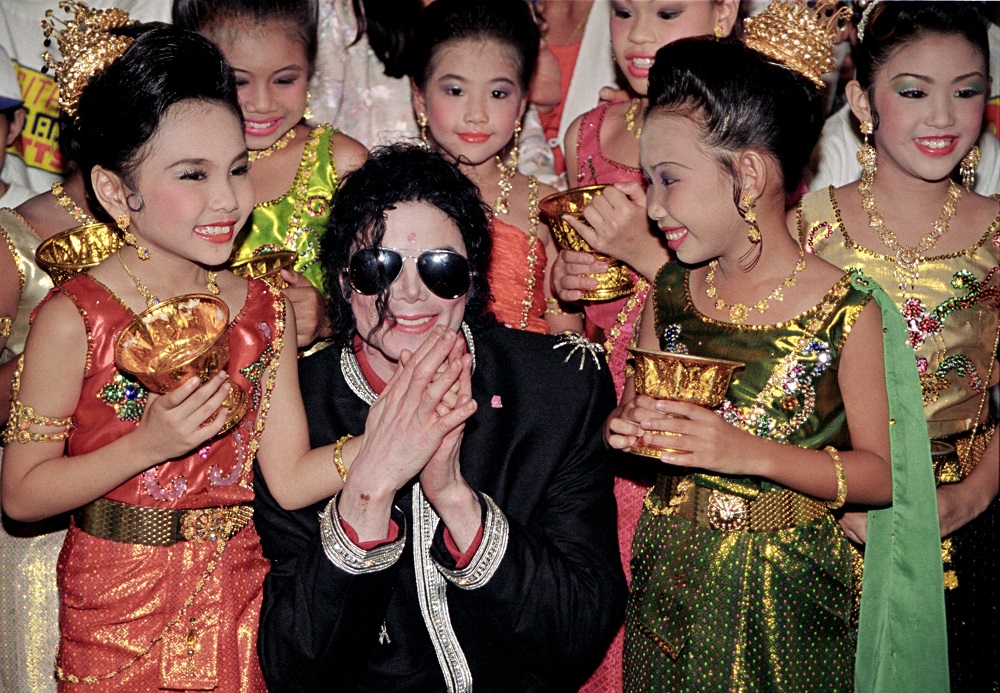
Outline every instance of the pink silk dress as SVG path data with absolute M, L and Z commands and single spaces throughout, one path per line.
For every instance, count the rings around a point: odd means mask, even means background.
M 57 570 L 60 599 L 60 646 L 57 664 L 64 677 L 103 679 L 90 685 L 61 681 L 58 689 L 94 692 L 172 689 L 254 692 L 266 690 L 255 649 L 263 582 L 268 569 L 252 520 L 228 541 L 181 541 L 170 546 L 151 546 L 100 539 L 71 524 L 59 558 Z M 280 344 L 284 322 L 284 298 L 263 282 L 251 280 L 244 307 L 229 325 L 230 356 L 226 369 L 235 386 L 245 389 L 251 404 L 241 423 L 185 458 L 168 461 L 135 476 L 104 496 L 120 503 L 156 508 L 187 509 L 253 503 L 253 454 L 271 393 L 263 375 Z M 148 391 L 115 368 L 114 347 L 119 333 L 135 316 L 116 295 L 87 274 L 81 274 L 56 289 L 74 301 L 85 323 L 88 345 L 85 375 L 68 442 L 69 458 L 96 450 L 136 429 Z
M 577 178 L 571 185 L 575 187 L 631 181 L 643 182 L 640 169 L 623 164 L 606 157 L 601 149 L 600 134 L 608 111 L 612 104 L 604 104 L 584 114 L 577 137 Z M 622 316 L 630 297 L 585 304 L 585 312 L 588 325 L 598 327 L 606 339 L 615 323 L 621 321 L 621 332 L 606 355 L 619 402 L 622 396 L 626 378 L 625 371 L 627 348 L 632 345 L 635 324 L 641 314 L 648 292 L 648 286 L 634 303 L 633 308 Z M 643 500 L 649 482 L 640 478 L 632 478 L 631 470 L 620 469 L 614 480 L 614 491 L 617 502 L 619 547 L 626 577 L 631 585 L 632 540 L 643 506 Z M 622 690 L 622 662 L 624 630 L 620 628 L 600 665 L 580 691 L 588 693 L 603 693 Z M 639 277 L 633 273 L 633 281 Z

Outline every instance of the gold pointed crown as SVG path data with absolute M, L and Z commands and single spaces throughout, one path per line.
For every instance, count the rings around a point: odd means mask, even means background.
M 57 61 L 48 51 L 42 55 L 47 67 L 54 71 L 55 80 L 59 85 L 59 103 L 61 110 L 71 117 L 76 117 L 78 103 L 83 90 L 92 78 L 102 73 L 132 44 L 133 38 L 112 34 L 112 30 L 124 27 L 134 23 L 125 11 L 117 8 L 91 9 L 81 2 L 62 0 L 59 4 L 59 9 L 74 16 L 64 21 L 56 18 L 53 10 L 47 10 L 41 23 L 47 48 L 51 43 L 51 37 L 55 36 L 62 59 Z
M 808 78 L 818 86 L 824 86 L 821 75 L 836 69 L 836 63 L 833 57 L 833 48 L 840 20 L 848 18 L 850 7 L 840 5 L 836 0 L 819 0 L 813 8 L 805 2 L 794 0 L 773 0 L 762 13 L 745 19 L 743 41 L 746 45 Z

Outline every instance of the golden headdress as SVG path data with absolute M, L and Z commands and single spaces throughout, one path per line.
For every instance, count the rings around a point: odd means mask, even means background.
M 833 57 L 833 48 L 840 20 L 848 18 L 850 7 L 840 5 L 836 0 L 821 0 L 811 7 L 806 2 L 773 0 L 762 13 L 745 20 L 743 41 L 746 45 L 808 78 L 818 86 L 824 86 L 821 75 L 836 69 L 836 63 Z
M 76 117 L 78 102 L 83 91 L 90 79 L 102 73 L 125 52 L 132 42 L 131 38 L 112 34 L 111 31 L 134 23 L 125 11 L 117 8 L 91 9 L 81 2 L 62 0 L 58 8 L 74 16 L 66 21 L 55 19 L 53 10 L 47 10 L 41 24 L 46 39 L 45 46 L 51 45 L 51 36 L 55 36 L 62 59 L 57 61 L 48 51 L 43 56 L 46 66 L 54 71 L 55 80 L 59 85 L 59 103 L 61 110 L 71 117 Z

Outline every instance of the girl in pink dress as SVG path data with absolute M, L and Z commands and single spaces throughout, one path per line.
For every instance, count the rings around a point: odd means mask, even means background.
M 740 4 L 735 0 L 679 2 L 625 0 L 613 3 L 610 24 L 613 58 L 626 79 L 633 98 L 604 104 L 579 117 L 567 130 L 564 148 L 570 187 L 603 184 L 610 185 L 583 212 L 590 227 L 566 217 L 595 250 L 628 263 L 637 289 L 628 297 L 584 305 L 588 337 L 602 339 L 619 401 L 625 385 L 627 349 L 634 342 L 634 331 L 649 292 L 648 281 L 669 258 L 668 251 L 650 231 L 645 212 L 645 192 L 639 162 L 638 140 L 647 103 L 648 75 L 656 50 L 677 39 L 701 35 L 727 36 L 736 24 Z M 620 550 L 627 579 L 631 582 L 632 540 L 649 482 L 639 459 L 623 457 L 615 479 Z M 596 287 L 596 280 L 586 274 L 606 270 L 606 263 L 596 261 L 590 254 L 562 250 L 552 273 L 561 301 L 578 301 L 582 290 Z M 621 691 L 623 630 L 619 631 L 597 670 L 582 690 L 589 692 Z

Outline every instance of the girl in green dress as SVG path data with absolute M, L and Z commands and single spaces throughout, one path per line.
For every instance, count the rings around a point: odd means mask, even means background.
M 891 681 L 903 690 L 940 690 L 947 676 L 933 480 L 922 464 L 930 452 L 917 434 L 924 422 L 904 405 L 918 393 L 916 372 L 889 337 L 905 331 L 899 316 L 875 283 L 805 254 L 785 228 L 785 199 L 798 182 L 822 123 L 819 65 L 770 43 L 750 22 L 743 43 L 702 38 L 679 41 L 658 51 L 650 79 L 650 104 L 640 142 L 642 168 L 649 181 L 647 208 L 678 260 L 660 269 L 640 325 L 639 347 L 744 362 L 718 410 L 636 394 L 631 381 L 606 430 L 608 445 L 628 451 L 640 443 L 665 448 L 662 473 L 647 497 L 633 545 L 633 580 L 626 620 L 625 690 L 743 691 L 748 690 L 877 690 Z M 836 513 L 846 502 L 886 508 L 871 523 L 876 553 L 866 566 L 860 649 L 856 624 L 860 558 L 838 525 Z M 812 23 L 803 51 L 822 56 L 824 28 Z M 782 23 L 798 4 L 777 2 L 763 15 Z M 902 585 L 919 604 L 895 599 Z M 862 653 L 855 673 L 855 648 Z
M 201 33 L 220 47 L 236 74 L 246 142 L 249 149 L 256 204 L 250 225 L 236 239 L 233 259 L 242 260 L 277 250 L 295 251 L 298 255 L 293 271 L 282 272 L 289 287 L 284 290 L 296 310 L 298 346 L 303 347 L 329 334 L 321 272 L 317 256 L 319 239 L 325 228 L 331 202 L 342 176 L 358 167 L 368 155 L 364 145 L 326 125 L 308 125 L 310 117 L 308 83 L 315 66 L 317 43 L 317 4 L 312 0 L 272 3 L 255 0 L 174 0 L 173 21 L 178 26 Z

